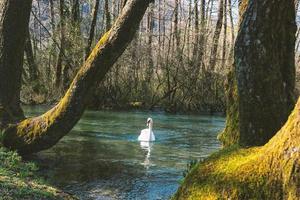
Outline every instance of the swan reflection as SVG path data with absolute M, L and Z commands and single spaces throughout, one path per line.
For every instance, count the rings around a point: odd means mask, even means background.
M 153 143 L 151 142 L 140 142 L 141 149 L 147 152 L 146 156 L 145 157 L 144 162 L 140 163 L 147 169 L 149 169 L 149 168 L 151 165 L 151 161 L 150 159 L 152 147 L 153 147 Z

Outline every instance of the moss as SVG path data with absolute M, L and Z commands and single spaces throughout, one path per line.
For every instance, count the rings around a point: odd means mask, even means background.
M 198 165 L 187 177 L 173 199 L 246 199 L 262 199 L 268 191 L 266 185 L 267 179 L 263 170 L 258 172 L 257 174 L 249 174 L 253 167 L 249 168 L 249 164 L 256 160 L 260 155 L 260 148 L 240 149 L 235 146 L 232 148 L 224 149 L 208 158 L 208 159 Z M 250 176 L 245 176 L 246 174 Z
M 245 149 L 234 146 L 222 150 L 197 165 L 197 167 L 190 172 L 177 192 L 173 199 L 265 199 L 300 199 L 300 120 L 300 98 L 297 105 L 286 123 L 278 133 L 264 146 Z
M 83 113 L 95 86 L 104 79 L 105 75 L 121 55 L 124 51 L 129 43 L 133 38 L 136 30 L 150 2 L 151 1 L 132 1 L 128 6 L 125 12 L 122 13 L 116 21 L 112 29 L 104 34 L 82 67 L 81 67 L 65 95 L 58 105 L 39 117 L 28 119 L 24 121 L 18 120 L 19 123 L 14 124 L 5 130 L 4 138 L 2 142 L 2 145 L 12 150 L 16 150 L 22 154 L 28 154 L 40 151 L 51 147 L 56 144 L 59 140 L 69 132 L 78 121 Z
M 71 104 L 78 104 L 78 102 L 73 102 L 74 99 L 73 96 L 81 76 L 84 76 L 91 66 L 91 62 L 93 62 L 103 46 L 109 39 L 110 31 L 104 34 L 90 55 L 85 65 L 82 67 L 65 95 L 55 107 L 50 110 L 39 117 L 30 118 L 26 119 L 15 125 L 13 125 L 5 130 L 4 138 L 5 138 L 4 145 L 12 149 L 18 149 L 20 153 L 28 151 L 39 151 L 34 149 L 36 147 L 25 148 L 31 144 L 34 145 L 38 140 L 42 140 L 43 137 L 51 138 L 51 141 L 49 140 L 47 145 L 52 146 L 65 134 L 69 131 L 53 131 L 53 126 L 59 122 L 62 124 L 67 124 L 68 123 L 72 125 L 69 121 L 65 115 L 69 112 L 73 113 Z M 71 116 L 75 121 L 81 117 L 79 115 L 75 118 L 74 115 Z M 63 119 L 68 122 L 63 123 L 62 120 Z M 50 131 L 53 137 L 49 137 Z M 84 106 L 81 107 L 84 109 Z
M 218 138 L 222 143 L 224 147 L 228 147 L 232 145 L 236 145 L 239 144 L 240 140 L 239 125 L 239 121 L 238 100 L 238 92 L 237 85 L 234 73 L 234 70 L 231 70 L 228 74 L 227 78 L 226 91 L 227 103 L 226 110 L 227 114 L 226 121 L 226 126 L 224 130 L 218 135 Z
M 28 162 L 23 162 L 21 158 L 17 153 L 13 152 L 0 148 L 0 195 L 1 193 L 0 199 L 25 199 L 23 200 L 30 199 L 76 199 L 68 195 L 65 194 L 59 190 L 45 183 L 42 179 L 35 175 L 38 169 L 34 163 Z
M 100 51 L 100 50 L 103 46 L 108 40 L 111 32 L 111 30 L 108 31 L 104 34 L 96 45 L 96 46 L 92 51 L 89 56 L 87 60 L 89 61 L 94 60 L 94 59 L 96 56 Z

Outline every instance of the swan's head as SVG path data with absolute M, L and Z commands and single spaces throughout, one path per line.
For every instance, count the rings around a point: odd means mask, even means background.
M 147 124 L 148 128 L 150 125 L 152 127 L 153 126 L 153 122 L 152 118 L 148 118 L 147 120 Z

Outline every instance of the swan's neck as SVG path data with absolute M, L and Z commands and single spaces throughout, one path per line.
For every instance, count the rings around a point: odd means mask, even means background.
M 151 133 L 153 125 L 153 124 L 150 123 L 149 126 L 149 132 Z
M 151 141 L 151 136 L 152 128 L 152 124 L 149 124 L 149 133 L 148 138 L 149 136 L 148 141 Z

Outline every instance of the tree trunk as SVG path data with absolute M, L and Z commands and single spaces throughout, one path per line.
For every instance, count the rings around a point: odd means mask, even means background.
M 286 117 L 293 100 L 291 97 L 294 79 L 294 58 L 295 34 L 296 29 L 294 4 L 293 0 L 286 1 L 268 0 L 250 0 L 243 18 L 235 47 L 235 62 L 238 84 L 240 125 L 241 129 L 241 144 L 248 145 L 265 144 L 271 134 Z M 300 97 L 297 104 L 285 124 L 269 142 L 263 146 L 244 149 L 226 149 L 207 159 L 195 167 L 187 177 L 173 199 L 292 199 L 300 199 L 300 147 Z M 249 128 L 250 133 L 244 131 L 245 127 Z M 260 128 L 266 131 L 261 131 Z
M 2 14 L 0 20 L 0 92 L 0 129 L 4 127 L 6 124 L 13 123 L 25 117 L 19 104 L 20 90 L 21 84 L 20 86 L 23 63 L 23 58 L 27 33 L 30 14 L 31 6 L 31 0 L 5 0 L 3 3 L 3 7 Z
M 223 27 L 224 33 L 223 37 L 223 41 L 222 58 L 222 62 L 221 67 L 224 69 L 228 68 L 226 66 L 226 57 L 227 41 L 227 0 L 224 0 L 224 9 L 223 16 L 224 14 L 223 18 L 224 20 Z
M 231 27 L 231 45 L 229 54 L 228 59 L 229 57 L 228 62 L 228 64 L 229 62 L 231 66 L 232 60 L 232 59 L 234 51 L 235 35 L 235 26 L 233 21 L 233 17 L 232 6 L 231 0 L 228 0 L 228 4 L 229 8 L 228 13 L 229 11 L 229 15 Z
M 153 18 L 154 12 L 154 4 L 150 4 L 148 11 L 147 18 L 147 32 L 148 36 L 147 47 L 147 52 L 148 64 L 145 77 L 146 82 L 150 87 L 152 77 L 154 70 L 154 66 L 152 50 L 153 35 L 154 21 L 154 16 Z
M 180 0 L 175 0 L 174 17 L 174 22 L 173 20 L 174 26 L 174 37 L 173 37 L 176 48 L 176 53 L 177 55 L 180 51 L 180 40 L 179 23 L 179 6 Z
M 248 5 L 248 11 L 244 16 L 239 34 L 237 38 L 235 52 L 235 58 L 236 74 L 239 98 L 239 115 L 240 137 L 240 143 L 245 146 L 262 145 L 266 143 L 279 129 L 287 119 L 293 107 L 294 103 L 295 69 L 294 58 L 295 38 L 296 30 L 294 4 L 289 1 L 282 3 L 277 3 L 271 7 L 269 4 L 261 5 L 260 3 L 254 2 Z M 265 11 L 269 9 L 270 13 Z M 274 31 L 277 35 L 273 35 Z
M 199 26 L 199 15 L 198 4 L 198 0 L 194 0 L 194 14 L 195 20 L 194 18 L 195 32 L 194 42 L 193 51 L 193 60 L 197 66 L 198 62 L 198 54 L 199 48 L 202 48 L 201 46 L 199 47 L 199 33 L 200 35 Z
M 55 19 L 54 8 L 54 4 L 53 0 L 49 0 L 50 8 L 51 22 L 51 26 L 53 34 L 54 36 L 55 26 L 55 21 L 54 17 Z
M 3 132 L 3 145 L 8 148 L 16 150 L 22 154 L 26 154 L 40 151 L 51 147 L 57 143 L 60 139 L 70 131 L 80 118 L 85 109 L 87 102 L 91 96 L 95 87 L 105 76 L 108 71 L 124 51 L 129 42 L 131 41 L 142 18 L 151 0 L 129 0 L 124 8 L 122 13 L 110 30 L 103 36 L 77 74 L 65 95 L 57 105 L 42 115 L 37 117 L 30 118 L 11 125 Z M 10 81 L 15 79 L 15 77 L 11 77 Z M 15 15 L 13 19 L 19 18 Z M 30 10 L 25 10 L 30 14 Z M 16 28 L 11 31 L 13 33 Z M 10 36 L 15 35 L 10 33 Z
M 106 31 L 108 31 L 111 27 L 111 17 L 109 9 L 109 5 L 108 0 L 105 0 L 105 12 L 106 26 Z
M 201 10 L 200 8 L 201 14 L 201 31 L 199 41 L 199 48 L 200 48 L 198 52 L 199 54 L 198 59 L 200 64 L 199 68 L 202 69 L 204 68 L 204 64 L 203 57 L 206 49 L 206 45 L 205 38 L 206 30 L 205 26 L 206 22 L 205 14 L 206 2 L 205 0 L 201 0 Z
M 235 77 L 231 81 L 237 81 L 237 84 L 230 88 L 231 100 L 229 105 L 234 112 L 228 111 L 226 129 L 220 136 L 221 141 L 226 145 L 235 144 L 237 143 L 243 146 L 247 146 L 260 145 L 264 144 L 275 134 L 285 121 L 291 110 L 294 102 L 293 94 L 295 82 L 295 72 L 294 59 L 295 34 L 296 33 L 295 20 L 295 12 L 291 10 L 287 11 L 291 6 L 295 9 L 295 5 L 288 4 L 282 7 L 271 7 L 270 11 L 274 12 L 274 16 L 269 18 L 262 12 L 253 12 L 245 14 L 241 23 L 241 28 L 236 42 L 235 55 L 235 72 L 233 73 Z M 254 24 L 250 17 L 260 13 L 261 21 L 256 20 Z M 257 3 L 253 3 L 247 7 L 253 6 L 249 9 L 257 9 Z M 276 37 L 270 37 L 270 31 L 276 31 Z M 245 1 L 240 4 L 240 8 L 246 8 Z M 234 129 L 233 133 L 229 133 L 230 129 Z M 278 29 L 282 23 L 284 27 Z M 241 10 L 240 14 L 242 17 L 243 13 Z M 258 8 L 262 10 L 268 8 Z M 283 15 L 278 15 L 279 11 Z M 234 139 L 234 141 L 229 140 Z
M 127 0 L 122 0 L 122 7 L 126 7 L 125 6 L 127 2 Z
M 87 59 L 90 53 L 91 46 L 93 41 L 95 32 L 95 28 L 97 20 L 99 5 L 100 0 L 95 0 L 95 5 L 93 11 L 93 16 L 90 29 L 89 36 L 86 49 L 85 51 L 86 53 L 86 59 Z
M 267 13 L 262 10 L 268 8 L 257 8 L 258 2 L 247 6 L 254 10 L 259 9 L 258 13 L 253 11 L 246 14 L 239 13 L 244 16 L 236 43 L 235 52 L 235 69 L 234 76 L 236 81 L 238 92 L 235 85 L 231 95 L 236 98 L 232 98 L 229 106 L 234 107 L 232 114 L 229 109 L 227 120 L 227 129 L 234 128 L 234 142 L 244 146 L 263 145 L 276 133 L 286 120 L 291 110 L 294 103 L 295 70 L 294 61 L 295 32 L 296 33 L 294 5 L 288 4 L 281 9 L 275 6 L 270 8 L 274 15 L 263 15 Z M 224 144 L 233 142 L 228 141 L 230 137 L 225 138 L 224 132 L 220 137 Z M 272 31 L 277 33 L 275 37 L 270 37 Z M 292 6 L 294 11 L 286 9 Z M 248 7 L 241 3 L 242 8 Z M 251 17 L 256 16 L 255 22 Z M 283 15 L 277 15 L 279 11 Z M 231 119 L 234 123 L 230 124 Z M 229 132 L 228 136 L 233 134 Z
M 215 69 L 216 62 L 218 50 L 219 40 L 222 27 L 223 19 L 224 13 L 223 15 L 224 9 L 224 0 L 219 0 L 219 5 L 218 18 L 215 29 L 213 38 L 212 49 L 210 59 L 209 69 L 212 71 L 216 70 Z
M 72 0 L 72 11 L 71 9 L 72 15 L 72 20 L 76 25 L 78 24 L 79 26 L 80 20 L 80 5 L 79 0 Z
M 218 138 L 221 142 L 224 147 L 231 146 L 231 145 L 240 144 L 240 139 L 239 118 L 239 112 L 238 93 L 236 76 L 235 74 L 236 70 L 236 66 L 233 64 L 227 76 L 226 85 L 225 83 L 226 105 L 226 124 L 225 128 L 218 136 Z M 239 0 L 239 23 L 241 23 L 243 15 L 247 7 L 248 1 L 250 0 Z
M 60 87 L 61 85 L 62 79 L 62 75 L 63 59 L 65 48 L 65 15 L 64 8 L 65 4 L 64 0 L 60 0 L 59 2 L 60 20 L 60 45 L 59 52 L 56 65 L 56 87 Z
M 27 33 L 25 45 L 25 53 L 29 69 L 29 79 L 32 81 L 36 81 L 38 77 L 38 68 L 34 58 L 33 50 L 31 40 L 29 29 L 28 27 L 27 29 Z

